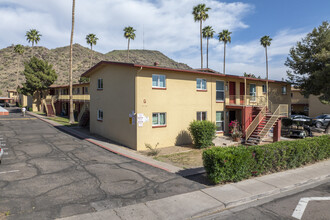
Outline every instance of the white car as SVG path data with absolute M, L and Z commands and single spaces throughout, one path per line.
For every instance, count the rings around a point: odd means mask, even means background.
M 0 165 L 1 163 L 1 159 L 4 152 L 2 148 L 0 148 Z

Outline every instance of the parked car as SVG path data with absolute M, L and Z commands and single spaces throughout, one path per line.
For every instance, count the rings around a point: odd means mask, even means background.
M 299 126 L 290 128 L 289 131 L 289 136 L 292 137 L 302 138 L 309 137 L 313 137 L 312 132 L 309 126 L 307 125 L 302 125 L 304 126 Z
M 310 117 L 303 115 L 291 115 L 291 119 L 294 121 L 300 121 L 307 122 L 311 122 L 312 119 Z
M 4 152 L 2 148 L 0 148 L 0 165 L 1 163 L 2 156 Z
M 318 128 L 322 127 L 323 126 L 327 126 L 327 125 L 330 121 L 330 114 L 322 114 L 324 115 L 320 115 L 312 119 L 312 125 L 313 125 Z

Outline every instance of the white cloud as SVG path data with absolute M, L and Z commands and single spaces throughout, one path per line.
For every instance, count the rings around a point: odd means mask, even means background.
M 202 2 L 212 9 L 209 12 L 210 18 L 205 21 L 205 25 L 211 25 L 217 33 L 224 29 L 236 30 L 250 28 L 244 21 L 245 16 L 254 12 L 254 5 L 239 2 L 233 3 L 226 3 L 215 0 L 124 0 L 78 0 L 76 4 L 75 31 L 74 42 L 86 46 L 85 37 L 88 33 L 96 34 L 99 40 L 93 48 L 98 51 L 104 53 L 117 49 L 126 49 L 127 42 L 123 35 L 123 27 L 130 25 L 136 29 L 136 38 L 131 44 L 131 49 L 143 49 L 143 32 L 144 34 L 144 49 L 158 50 L 178 61 L 186 63 L 191 66 L 196 68 L 200 67 L 199 36 L 199 24 L 193 21 L 192 7 Z M 26 31 L 32 28 L 39 30 L 42 35 L 39 45 L 54 48 L 68 45 L 70 37 L 72 1 L 66 0 L 0 0 L 0 19 L 3 23 L 0 27 L 0 48 L 19 43 L 26 45 L 25 35 Z M 260 46 L 259 39 L 239 44 L 233 42 L 227 48 L 227 73 L 238 74 L 246 72 L 264 73 L 264 49 Z M 283 30 L 276 35 L 269 50 L 270 72 L 274 72 L 275 78 L 282 77 L 284 57 L 288 54 L 289 48 L 305 34 L 301 31 Z M 213 38 L 210 42 L 209 67 L 222 71 L 223 45 Z

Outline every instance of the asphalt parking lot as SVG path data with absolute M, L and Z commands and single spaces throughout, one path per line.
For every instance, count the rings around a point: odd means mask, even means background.
M 8 214 L 8 219 L 51 219 L 96 211 L 108 208 L 113 208 L 148 201 L 197 190 L 204 186 L 176 175 L 109 152 L 97 146 L 69 135 L 36 118 L 29 116 L 23 117 L 17 112 L 11 112 L 9 116 L 0 116 L 0 135 L 5 153 L 0 166 L 0 217 Z

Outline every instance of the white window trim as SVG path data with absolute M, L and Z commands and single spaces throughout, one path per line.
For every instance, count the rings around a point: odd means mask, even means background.
M 250 98 L 250 102 L 256 102 L 257 92 L 257 85 L 254 83 L 250 83 L 249 86 L 250 84 L 249 92 Z M 255 87 L 255 97 L 254 95 L 255 99 L 256 100 L 252 100 L 251 97 L 252 97 L 251 92 L 251 85 L 254 85 Z
M 225 111 L 215 111 L 218 112 L 222 112 L 223 114 L 223 121 L 216 121 L 216 123 L 221 122 L 223 122 L 223 130 L 219 131 L 217 130 L 216 132 L 220 133 L 224 132 L 225 118 Z
M 202 119 L 202 113 L 206 112 L 205 113 L 205 122 L 207 119 L 207 111 L 197 111 L 196 115 L 196 120 L 198 121 L 202 121 L 204 120 L 198 120 L 198 116 L 197 115 L 200 114 L 201 114 L 200 117 Z
M 99 78 L 97 82 L 97 88 L 98 90 L 102 90 L 103 89 L 103 78 Z M 101 83 L 98 82 L 102 82 L 102 86 L 101 88 L 100 85 L 101 87 Z
M 203 78 L 197 78 L 196 81 L 196 90 L 199 91 L 207 91 L 207 80 Z M 204 79 L 205 81 L 205 89 L 199 88 L 198 87 L 198 80 L 201 80 L 202 83 Z M 201 85 L 202 87 L 202 84 Z
M 103 121 L 103 110 L 99 109 L 98 108 L 97 115 L 97 120 L 99 121 Z M 100 116 L 100 112 L 102 112 L 102 119 Z
M 156 86 L 155 86 L 152 84 L 152 89 L 153 88 L 166 88 L 166 75 L 158 74 L 152 74 L 152 77 L 154 76 L 158 76 L 158 80 L 157 83 L 159 85 Z M 160 84 L 160 76 L 164 76 L 165 77 L 164 86 L 162 87 L 163 86 L 159 86 Z M 152 81 L 153 84 L 153 78 Z
M 216 88 L 216 92 L 218 92 L 219 91 L 224 93 L 224 95 L 223 100 L 220 100 L 216 99 L 216 101 L 220 102 L 224 102 L 225 100 L 225 81 L 221 80 L 216 80 L 216 82 L 223 82 L 224 86 L 223 90 L 217 90 Z
M 167 126 L 167 116 L 166 112 L 153 112 L 152 114 L 152 119 L 153 117 L 153 115 L 156 114 L 157 114 L 158 120 L 158 124 L 153 124 L 153 119 L 152 121 L 152 127 L 163 127 Z M 165 124 L 160 124 L 160 114 L 164 114 L 165 116 Z

